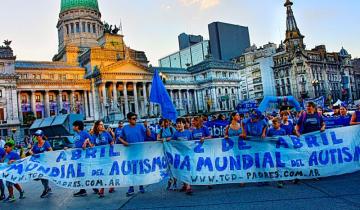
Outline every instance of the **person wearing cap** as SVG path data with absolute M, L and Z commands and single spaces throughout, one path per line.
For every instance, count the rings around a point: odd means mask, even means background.
M 351 118 L 350 125 L 359 125 L 360 123 L 360 104 L 358 104 L 357 107 L 358 109 L 353 113 Z
M 244 120 L 244 121 L 242 124 L 242 133 L 240 136 L 245 139 L 246 139 L 247 136 L 251 136 L 264 138 L 266 137 L 267 123 L 265 119 L 265 118 L 260 110 L 256 109 L 250 114 L 250 118 Z
M 8 198 L 5 199 L 4 202 L 8 202 L 10 203 L 15 201 L 14 192 L 13 187 L 15 187 L 18 191 L 20 195 L 19 199 L 23 199 L 25 198 L 23 189 L 22 188 L 18 183 L 14 183 L 7 181 L 6 180 L 6 185 L 8 189 L 8 194 L 9 192 Z M 5 144 L 4 149 L 6 153 L 5 157 L 4 158 L 4 163 L 11 164 L 16 161 L 21 159 L 19 155 L 16 152 L 12 151 L 13 147 L 13 145 L 9 142 Z
M 37 130 L 33 135 L 36 137 L 37 143 L 34 144 L 31 150 L 30 152 L 29 150 L 30 155 L 36 154 L 40 154 L 45 152 L 52 151 L 52 148 L 49 142 L 44 140 L 44 132 L 41 130 Z M 38 179 L 36 180 L 40 180 L 44 188 L 43 192 L 40 197 L 43 198 L 44 198 L 51 193 L 52 190 L 51 189 L 49 186 L 49 180 L 47 179 Z
M 130 112 L 127 114 L 127 118 L 129 122 L 129 124 L 123 127 L 120 137 L 120 142 L 125 146 L 131 146 L 132 143 L 140 143 L 145 141 L 145 136 L 150 136 L 151 134 L 150 130 L 146 128 L 141 124 L 137 124 L 137 114 L 133 113 L 134 112 Z M 131 196 L 134 195 L 134 186 L 130 186 L 126 194 L 127 196 Z M 145 191 L 144 186 L 139 186 L 139 189 L 140 193 L 145 193 Z
M 297 135 L 304 134 L 317 131 L 325 131 L 325 123 L 323 117 L 316 110 L 316 104 L 313 102 L 308 102 L 306 107 L 306 111 L 302 112 L 300 116 L 295 127 L 296 133 Z
M 92 138 L 88 132 L 84 131 L 84 123 L 81 121 L 78 120 L 73 123 L 73 131 L 75 132 L 74 137 L 74 148 L 80 148 L 85 149 L 89 147 L 93 147 Z M 86 190 L 84 189 L 82 189 L 78 192 L 73 194 L 74 197 L 86 196 L 87 194 Z

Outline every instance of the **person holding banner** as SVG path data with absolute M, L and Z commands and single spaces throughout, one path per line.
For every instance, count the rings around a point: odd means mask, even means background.
M 121 119 L 118 123 L 118 126 L 115 130 L 115 143 L 120 143 L 119 137 L 120 139 L 121 132 L 123 128 L 123 122 Z
M 170 120 L 166 119 L 164 119 L 163 121 L 163 125 L 162 129 L 161 127 L 157 136 L 157 140 L 160 141 L 168 141 L 172 139 L 174 132 L 175 134 L 176 129 L 170 125 Z
M 351 118 L 350 125 L 359 125 L 360 123 L 360 104 L 357 105 L 358 109 L 359 110 L 357 110 L 353 113 Z
M 4 180 L 0 179 L 0 201 L 4 200 L 5 198 L 5 187 L 3 183 L 3 181 Z M 0 147 L 0 163 L 3 163 L 3 160 L 6 154 L 5 149 L 4 151 L 3 147 Z
M 240 115 L 236 112 L 232 112 L 230 116 L 231 118 L 231 122 L 225 129 L 225 139 L 228 139 L 229 137 L 240 136 L 242 132 L 240 120 Z
M 30 155 L 36 154 L 40 154 L 48 151 L 52 151 L 52 148 L 49 142 L 44 140 L 44 132 L 41 130 L 37 130 L 34 134 L 35 138 L 36 136 L 37 143 L 34 144 L 31 151 L 29 151 Z M 43 198 L 44 198 L 50 194 L 52 190 L 51 189 L 49 186 L 49 180 L 47 179 L 37 179 L 35 180 L 40 180 L 44 188 L 43 192 L 40 197 Z
M 351 119 L 351 115 L 349 113 L 348 115 L 347 108 L 343 105 L 341 105 L 340 108 L 338 121 L 338 125 L 341 126 L 349 126 L 350 124 Z
M 249 119 L 245 119 L 242 125 L 242 133 L 240 136 L 244 139 L 246 139 L 247 135 L 251 136 L 264 138 L 266 137 L 267 123 L 264 116 L 262 114 L 260 110 L 256 109 L 250 114 L 250 118 Z
M 100 120 L 99 120 L 95 122 L 93 129 L 94 134 L 93 135 L 93 139 L 95 146 L 99 146 L 103 145 L 114 144 L 113 138 L 106 130 L 104 126 L 104 123 Z M 104 196 L 104 188 L 100 188 L 98 192 L 99 198 L 103 198 Z M 109 191 L 109 193 L 113 193 L 114 192 L 114 188 L 110 188 Z M 93 191 L 96 192 L 96 190 Z
M 323 117 L 316 111 L 316 104 L 313 102 L 308 102 L 306 107 L 306 111 L 302 112 L 298 120 L 297 124 L 295 128 L 297 133 L 297 135 L 304 134 L 317 131 L 325 131 L 325 125 Z
M 125 146 L 129 146 L 133 143 L 137 143 L 144 142 L 145 140 L 145 136 L 150 136 L 151 134 L 150 130 L 149 129 L 144 127 L 142 124 L 138 124 L 136 123 L 137 119 L 137 114 L 133 113 L 134 112 L 130 112 L 127 114 L 127 118 L 129 122 L 129 124 L 125 126 L 124 126 L 119 139 L 121 143 Z M 130 186 L 126 194 L 127 196 L 131 196 L 134 195 L 134 186 Z M 139 188 L 140 193 L 145 193 L 145 191 L 144 186 L 140 185 Z
M 81 121 L 75 121 L 73 124 L 73 130 L 75 131 L 74 140 L 74 148 L 81 148 L 85 150 L 85 149 L 89 147 L 93 147 L 93 145 L 91 141 L 92 137 L 85 131 L 84 130 L 84 123 Z M 78 192 L 73 194 L 74 197 L 79 197 L 88 195 L 85 189 L 82 189 Z
M 212 138 L 209 129 L 205 126 L 203 125 L 203 121 L 201 117 L 197 116 L 195 116 L 192 120 L 192 124 L 193 128 L 192 132 L 193 140 L 200 140 L 201 143 L 203 143 L 205 139 L 209 139 Z
M 14 196 L 14 192 L 13 187 L 15 187 L 18 191 L 20 194 L 19 200 L 20 199 L 24 199 L 24 192 L 20 185 L 18 183 L 14 183 L 7 181 L 6 180 L 6 185 L 8 189 L 8 194 L 9 192 L 8 198 L 5 199 L 4 202 L 13 202 L 16 200 Z M 21 159 L 19 155 L 16 152 L 12 151 L 13 147 L 12 143 L 9 143 L 9 142 L 5 144 L 4 148 L 6 153 L 5 157 L 4 162 L 9 164 L 9 165 L 16 161 Z
M 282 111 L 280 112 L 281 122 L 281 129 L 282 127 L 285 131 L 287 136 L 288 135 L 292 135 L 296 134 L 294 125 L 293 123 L 289 121 L 289 112 L 287 111 Z

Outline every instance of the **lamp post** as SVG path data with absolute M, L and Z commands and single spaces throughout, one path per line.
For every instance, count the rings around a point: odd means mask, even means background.
M 106 118 L 106 122 L 109 122 L 109 107 L 110 107 L 107 102 L 105 105 L 105 108 L 107 112 Z
M 319 88 L 317 88 L 319 84 L 319 82 L 316 78 L 316 80 L 314 80 L 313 79 L 312 84 L 314 88 L 314 93 L 315 97 L 318 97 L 318 93 L 317 89 Z

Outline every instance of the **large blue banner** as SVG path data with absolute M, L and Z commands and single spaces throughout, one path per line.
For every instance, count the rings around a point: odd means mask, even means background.
M 306 107 L 306 104 L 309 102 L 313 102 L 319 107 L 324 107 L 325 103 L 324 104 L 325 100 L 324 96 L 321 96 L 321 97 L 310 99 L 304 99 L 303 102 L 303 107 Z
M 145 185 L 160 182 L 170 174 L 181 181 L 195 185 L 204 185 L 272 181 L 282 180 L 303 179 L 331 176 L 354 172 L 360 170 L 360 125 L 330 129 L 324 132 L 317 132 L 304 135 L 299 138 L 295 136 L 287 136 L 261 139 L 250 137 L 244 140 L 238 138 L 222 139 L 208 139 L 202 144 L 198 141 L 173 141 L 162 143 L 156 142 L 133 144 L 128 147 L 120 145 L 89 148 L 85 150 L 77 149 L 62 151 L 49 152 L 24 159 L 9 165 L 5 163 L 0 165 L 0 179 L 20 183 L 39 178 L 47 178 L 61 187 L 74 189 L 91 188 L 125 187 L 135 185 Z

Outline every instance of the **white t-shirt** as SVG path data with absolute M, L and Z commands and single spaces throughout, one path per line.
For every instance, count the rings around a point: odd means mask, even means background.
M 2 139 L 0 139 L 0 148 L 4 148 L 6 142 Z

